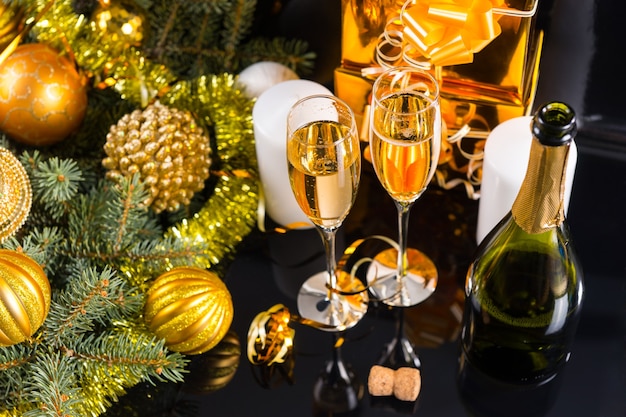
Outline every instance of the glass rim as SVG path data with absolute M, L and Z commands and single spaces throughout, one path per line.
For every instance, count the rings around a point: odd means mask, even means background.
M 291 119 L 294 108 L 304 102 L 316 99 L 328 99 L 331 101 L 338 103 L 347 111 L 351 122 L 349 126 L 345 123 L 343 123 L 338 120 L 336 122 L 342 125 L 347 126 L 352 134 L 346 135 L 343 136 L 336 141 L 321 145 L 318 144 L 309 146 L 321 147 L 325 147 L 340 143 L 348 139 L 348 137 L 354 136 L 358 138 L 358 130 L 356 122 L 355 114 L 351 107 L 342 99 L 334 95 L 322 93 L 320 94 L 315 94 L 300 98 L 289 109 L 286 122 L 287 126 L 287 140 L 291 140 L 292 133 L 306 125 L 319 121 L 331 121 L 330 118 L 313 118 L 303 122 L 298 123 L 297 126 L 291 126 Z
M 441 90 L 438 82 L 433 75 L 426 71 L 425 70 L 413 67 L 394 67 L 386 70 L 378 76 L 373 85 L 372 90 L 372 104 L 376 103 L 388 111 L 396 114 L 423 113 L 428 111 L 432 108 L 435 107 L 440 100 L 440 96 Z M 434 90 L 433 94 L 423 95 L 430 103 L 430 105 L 417 111 L 407 112 L 398 111 L 389 109 L 387 106 L 381 105 L 382 100 L 383 100 L 391 95 L 391 93 L 378 98 L 375 92 L 386 77 L 395 72 L 402 73 L 414 73 L 424 77 L 430 84 L 428 87 Z

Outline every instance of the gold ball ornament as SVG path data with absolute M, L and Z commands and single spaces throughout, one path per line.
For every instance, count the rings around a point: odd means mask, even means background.
M 78 128 L 82 122 L 87 108 L 87 96 L 86 85 L 83 77 L 69 60 L 45 44 L 33 43 L 20 45 L 4 62 L 0 63 L 0 129 L 17 141 L 26 145 L 37 146 L 49 145 L 61 141 Z
M 90 23 L 91 30 L 100 35 L 107 40 L 107 45 L 120 45 L 124 47 L 135 46 L 140 46 L 146 37 L 148 30 L 146 23 L 145 12 L 131 1 L 119 0 L 105 3 L 101 2 L 92 15 Z
M 43 323 L 49 311 L 51 299 L 51 288 L 47 276 L 39 264 L 23 253 L 4 249 L 0 249 L 0 346 L 4 347 L 20 343 L 35 333 Z
M 17 158 L 7 149 L 0 147 L 0 243 L 17 232 L 26 220 L 30 212 L 32 201 L 32 193 L 28 176 L 25 169 Z
M 165 341 L 166 345 L 170 350 L 191 355 L 199 354 L 210 350 L 220 342 L 229 330 L 233 317 L 234 308 L 230 292 L 220 278 L 213 272 L 195 267 L 176 267 L 158 277 L 148 290 L 144 316 L 150 330 Z
M 145 203 L 150 206 L 158 213 L 164 210 L 175 211 L 182 205 L 188 205 L 195 193 L 203 189 L 205 180 L 209 177 L 211 161 L 211 151 L 209 137 L 195 121 L 190 112 L 168 107 L 157 102 L 150 105 L 144 110 L 136 110 L 123 116 L 117 123 L 110 128 L 104 148 L 107 157 L 103 159 L 102 164 L 107 170 L 107 178 L 115 180 L 119 178 L 139 174 L 143 182 L 150 189 L 150 198 Z

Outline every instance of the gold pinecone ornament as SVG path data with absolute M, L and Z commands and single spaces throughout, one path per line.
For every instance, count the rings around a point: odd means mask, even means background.
M 196 122 L 190 112 L 168 107 L 156 101 L 143 110 L 136 110 L 123 116 L 116 125 L 111 126 L 104 149 L 107 156 L 102 163 L 107 170 L 107 178 L 115 180 L 122 177 L 128 177 L 138 173 L 143 183 L 149 188 L 151 196 L 145 203 L 150 206 L 158 213 L 165 210 L 175 211 L 182 205 L 189 205 L 191 199 L 195 193 L 203 189 L 205 181 L 209 176 L 211 161 L 211 151 L 209 135 Z

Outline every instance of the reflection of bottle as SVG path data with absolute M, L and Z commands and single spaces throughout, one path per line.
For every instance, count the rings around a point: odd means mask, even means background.
M 573 110 L 567 104 L 552 102 L 540 108 L 532 122 L 533 139 L 527 173 L 511 210 L 483 240 L 468 271 L 458 379 L 459 392 L 468 411 L 474 416 L 542 416 L 549 410 L 556 394 L 559 376 L 569 358 L 569 350 L 578 320 L 583 293 L 582 272 L 572 245 L 564 216 L 563 191 L 569 145 L 576 132 L 576 122 Z

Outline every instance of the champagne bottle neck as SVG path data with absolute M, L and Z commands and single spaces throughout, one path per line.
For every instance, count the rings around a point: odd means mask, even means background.
M 535 137 L 532 142 L 528 167 L 526 175 L 512 208 L 512 215 L 515 221 L 525 232 L 533 234 L 541 233 L 559 226 L 564 222 L 564 198 L 565 176 L 569 147 L 569 143 L 559 146 L 544 146 Z

